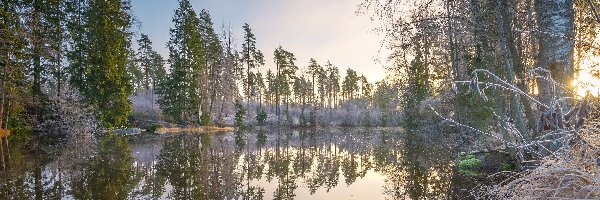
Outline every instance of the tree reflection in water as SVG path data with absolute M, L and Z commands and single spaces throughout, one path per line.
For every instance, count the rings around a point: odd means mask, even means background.
M 79 176 L 75 176 L 71 182 L 72 194 L 75 199 L 124 199 L 128 197 L 129 193 L 136 185 L 138 178 L 135 174 L 133 166 L 133 158 L 126 139 L 111 134 L 101 139 L 98 146 L 97 155 L 84 164 L 83 171 Z
M 418 199 L 427 198 L 444 199 L 451 198 L 452 176 L 452 153 L 430 141 L 425 141 L 416 133 L 379 130 L 274 130 L 213 134 L 186 134 L 130 140 L 112 135 L 102 138 L 98 144 L 95 156 L 87 160 L 81 168 L 73 167 L 57 173 L 51 162 L 20 176 L 2 179 L 0 187 L 0 197 L 12 199 L 58 198 L 93 199 L 285 199 L 323 198 L 328 199 L 368 198 L 373 199 Z

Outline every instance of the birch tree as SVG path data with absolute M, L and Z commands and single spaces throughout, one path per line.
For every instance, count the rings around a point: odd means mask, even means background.
M 539 46 L 536 66 L 548 70 L 553 79 L 562 85 L 556 86 L 549 82 L 542 80 L 539 84 L 539 90 L 540 98 L 543 103 L 550 104 L 558 97 L 571 96 L 561 87 L 570 87 L 574 79 L 573 55 L 574 45 L 574 0 L 535 0 L 535 9 L 537 16 L 537 21 L 539 29 Z

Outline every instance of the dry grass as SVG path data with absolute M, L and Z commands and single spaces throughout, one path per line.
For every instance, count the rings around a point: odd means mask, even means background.
M 597 134 L 600 133 L 600 120 L 596 120 L 590 122 L 577 132 L 581 137 L 575 137 L 572 145 L 564 147 L 561 151 L 552 156 L 548 156 L 541 160 L 540 166 L 532 170 L 528 170 L 520 173 L 514 174 L 513 178 L 493 186 L 479 188 L 479 190 L 473 195 L 486 198 L 491 197 L 502 199 L 600 199 L 600 176 L 599 172 L 600 150 L 598 146 L 600 139 Z
M 11 135 L 9 134 L 11 134 L 9 129 L 0 129 L 0 138 L 3 137 L 7 137 Z
M 565 102 L 571 98 L 555 96 L 551 102 L 541 102 L 518 88 L 486 70 L 474 70 L 472 81 L 458 81 L 457 84 L 469 84 L 469 92 L 474 92 L 486 100 L 484 90 L 500 90 L 506 93 L 523 96 L 538 108 L 539 120 L 538 127 L 542 134 L 530 139 L 523 136 L 531 133 L 520 133 L 510 121 L 502 121 L 498 120 L 497 129 L 502 130 L 507 134 L 502 135 L 497 132 L 486 132 L 460 123 L 449 117 L 443 116 L 431 107 L 435 114 L 452 125 L 488 136 L 502 142 L 505 147 L 512 148 L 516 154 L 517 160 L 523 165 L 525 170 L 519 173 L 509 172 L 502 172 L 488 177 L 490 181 L 499 180 L 489 185 L 482 185 L 470 191 L 473 197 L 484 199 L 600 199 L 600 99 L 589 96 L 579 100 L 569 108 Z M 530 71 L 530 78 L 540 79 L 551 82 L 555 87 L 570 91 L 567 87 L 554 82 L 549 73 L 543 69 L 535 69 Z M 477 78 L 478 74 L 489 77 L 490 82 L 479 82 Z M 538 167 L 528 169 L 528 163 L 539 163 Z M 495 116 L 502 116 L 506 113 L 494 113 Z
M 171 133 L 184 133 L 182 132 L 191 133 L 205 133 L 224 132 L 228 132 L 235 131 L 235 128 L 231 127 L 224 127 L 204 126 L 200 126 L 198 127 L 186 127 L 180 128 L 182 127 L 164 128 L 160 128 L 156 130 L 156 133 L 162 134 Z

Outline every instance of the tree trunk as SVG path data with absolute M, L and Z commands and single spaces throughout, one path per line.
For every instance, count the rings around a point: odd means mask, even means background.
M 507 0 L 496 0 L 496 16 L 498 23 L 498 32 L 499 36 L 501 61 L 505 66 L 506 78 L 508 82 L 513 85 L 517 85 L 519 87 L 524 88 L 523 80 L 522 79 L 524 76 L 521 61 L 521 56 L 517 50 L 512 32 L 512 14 L 507 10 L 509 9 Z M 529 123 L 523 123 L 523 108 L 521 102 L 523 98 L 519 98 L 519 94 L 511 93 L 509 115 L 518 131 L 526 138 L 530 138 L 525 124 L 531 124 Z M 525 121 L 529 122 L 529 119 L 533 119 L 533 112 L 526 112 L 530 115 L 527 115 Z M 515 76 L 521 78 L 519 83 L 515 80 Z M 525 99 L 525 105 L 529 107 L 529 101 Z M 516 71 L 521 72 L 516 74 Z
M 548 70 L 555 81 L 565 87 L 570 87 L 574 77 L 573 76 L 574 71 L 573 64 L 574 36 L 574 0 L 535 0 L 535 8 L 537 15 L 538 26 L 540 31 L 537 68 L 538 67 Z M 559 86 L 554 87 L 553 83 L 542 80 L 539 84 L 539 94 L 541 102 L 551 105 L 557 98 L 572 96 L 566 91 Z M 571 103 L 565 102 L 567 106 Z
M 516 49 L 511 29 L 512 25 L 511 21 L 512 19 L 511 15 L 509 14 L 507 0 L 497 0 L 495 8 L 498 29 L 500 52 L 499 51 L 500 61 L 504 66 L 505 75 L 508 83 L 512 85 L 516 85 L 515 76 L 515 68 L 521 67 L 520 56 Z M 524 137 L 528 138 L 527 129 L 522 119 L 523 113 L 523 109 L 520 100 L 519 94 L 513 93 L 510 94 L 509 102 L 510 108 L 508 112 L 510 119 L 512 119 L 514 124 L 517 129 Z
M 276 114 L 278 117 L 279 120 L 280 112 L 280 93 L 279 95 L 281 85 L 280 82 L 279 62 L 277 59 L 276 62 L 276 68 L 277 74 L 275 79 L 276 85 L 276 95 Z

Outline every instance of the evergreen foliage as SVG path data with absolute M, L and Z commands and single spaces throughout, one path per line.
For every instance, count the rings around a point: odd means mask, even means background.
M 251 89 L 255 84 L 253 77 L 251 75 L 252 69 L 256 68 L 260 66 L 264 65 L 264 57 L 261 51 L 256 48 L 256 39 L 249 25 L 246 22 L 243 27 L 244 31 L 244 40 L 242 44 L 241 56 L 241 60 L 246 66 L 246 71 L 245 92 L 247 105 L 249 105 L 251 93 Z
M 236 113 L 235 116 L 235 126 L 239 128 L 239 129 L 243 129 L 245 128 L 245 124 L 244 119 L 246 114 L 246 110 L 240 102 L 241 101 L 237 100 L 235 102 Z
M 201 120 L 203 99 L 204 95 L 204 90 L 206 86 L 202 84 L 206 61 L 203 52 L 203 44 L 201 40 L 201 33 L 199 29 L 200 21 L 188 0 L 181 0 L 173 18 L 174 27 L 170 31 L 171 37 L 167 45 L 169 49 L 169 57 L 168 62 L 171 67 L 170 73 L 164 82 L 159 85 L 159 90 L 160 98 L 158 101 L 164 114 L 170 116 L 177 122 L 185 124 L 199 124 Z
M 268 117 L 266 112 L 263 110 L 259 110 L 257 113 L 256 119 L 259 125 L 264 125 L 264 124 L 266 121 Z
M 75 40 L 76 45 L 86 46 L 81 49 L 75 49 L 71 57 L 72 63 L 71 69 L 73 73 L 71 77 L 71 82 L 83 95 L 86 101 L 97 108 L 97 115 L 106 127 L 117 127 L 125 124 L 132 105 L 128 99 L 133 89 L 127 71 L 127 60 L 130 53 L 130 34 L 129 29 L 131 25 L 130 6 L 129 1 L 113 0 L 90 0 L 82 16 L 84 22 L 76 25 L 75 30 L 81 31 L 86 30 L 82 33 L 75 33 L 78 37 L 82 37 L 84 41 Z M 84 29 L 79 27 L 83 25 Z

